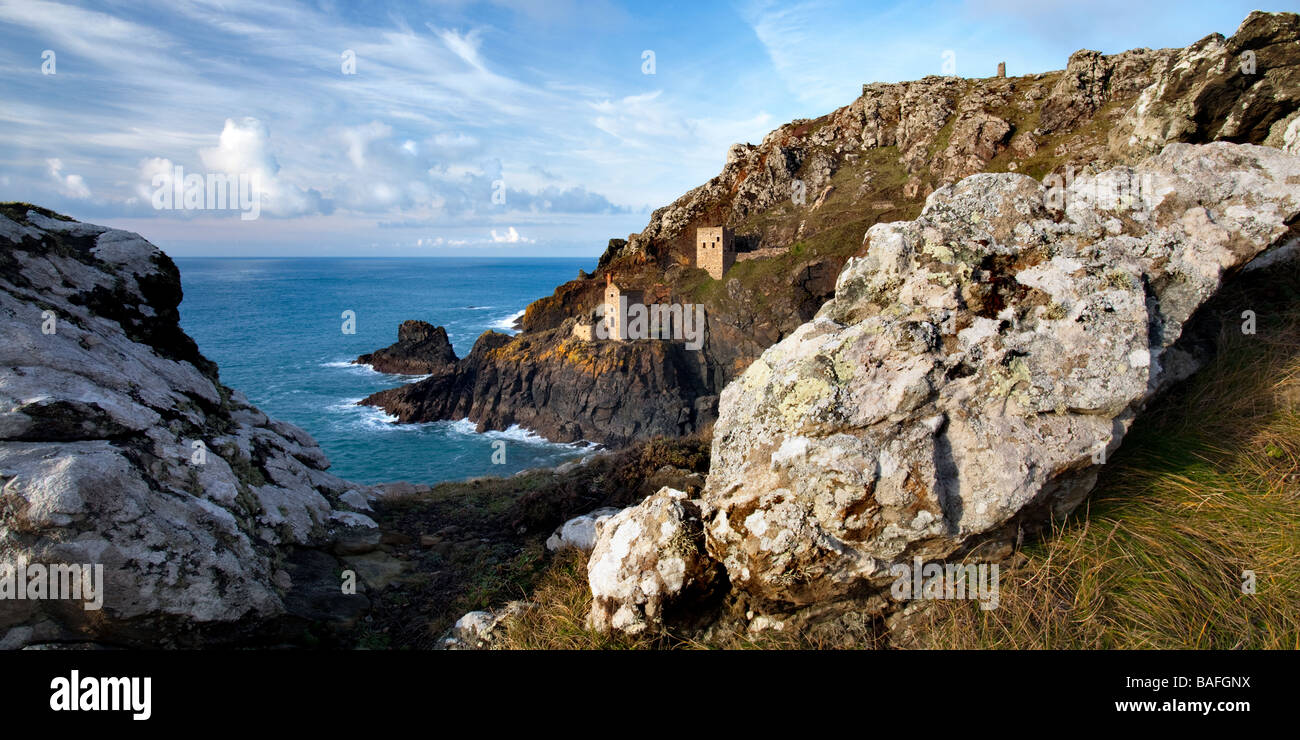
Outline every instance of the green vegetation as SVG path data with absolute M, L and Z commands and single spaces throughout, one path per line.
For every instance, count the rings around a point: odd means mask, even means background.
M 0 202 L 0 213 L 12 220 L 22 223 L 27 223 L 26 215 L 29 211 L 33 211 L 49 218 L 71 222 L 76 220 L 46 208 L 25 202 L 15 201 Z

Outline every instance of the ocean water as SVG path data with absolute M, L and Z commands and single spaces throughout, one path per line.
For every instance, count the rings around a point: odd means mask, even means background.
M 363 483 L 403 480 L 426 483 L 485 475 L 507 475 L 526 468 L 555 464 L 582 454 L 583 446 L 551 443 L 523 429 L 478 434 L 467 420 L 402 425 L 379 409 L 354 405 L 373 392 L 413 381 L 419 377 L 382 374 L 347 362 L 363 354 L 396 342 L 399 323 L 410 318 L 445 326 L 458 356 L 465 357 L 480 334 L 490 328 L 505 332 L 530 301 L 551 293 L 556 285 L 574 278 L 580 268 L 592 269 L 591 259 L 409 258 L 248 259 L 226 258 L 177 258 L 185 296 L 180 308 L 182 326 L 208 358 L 218 363 L 223 383 L 242 392 L 264 412 L 307 429 L 330 458 L 334 474 Z M 506 464 L 493 464 L 494 441 L 505 440 Z M 343 333 L 343 311 L 355 312 L 355 334 Z

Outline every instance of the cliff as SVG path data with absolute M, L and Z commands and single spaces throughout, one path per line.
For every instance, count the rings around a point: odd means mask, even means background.
M 476 421 L 479 430 L 506 428 L 516 423 L 557 442 L 588 440 L 620 445 L 651 436 L 681 436 L 712 420 L 714 399 L 703 397 L 701 353 L 686 350 L 682 344 L 649 340 L 625 343 L 581 341 L 558 329 L 513 338 L 493 331 L 481 335 L 470 354 L 448 370 L 415 383 L 375 393 L 361 403 L 380 407 L 403 422 L 469 418 Z
M 835 278 L 850 257 L 863 254 L 863 236 L 874 224 L 917 218 L 930 192 L 979 172 L 1016 172 L 1037 179 L 1071 179 L 1142 161 L 1168 143 L 1224 141 L 1295 147 L 1300 141 L 1300 15 L 1256 12 L 1229 39 L 1215 33 L 1183 49 L 1137 49 L 1110 56 L 1085 50 L 1074 53 L 1063 71 L 1004 78 L 929 77 L 913 82 L 866 84 L 856 101 L 816 119 L 793 121 L 769 133 L 759 145 L 736 144 L 719 174 L 653 214 L 642 232 L 611 241 L 595 273 L 564 284 L 526 309 L 520 336 L 475 362 L 458 365 L 454 380 L 412 385 L 366 399 L 408 422 L 467 416 L 485 429 L 521 424 L 558 439 L 584 438 L 614 444 L 649 435 L 705 429 L 715 416 L 715 397 L 768 347 L 792 333 L 834 295 Z M 622 285 L 647 290 L 646 301 L 705 304 L 707 339 L 697 358 L 680 361 L 680 352 L 644 340 L 610 352 L 623 359 L 601 366 L 610 377 L 587 380 L 585 358 L 572 365 L 566 323 L 600 304 L 606 277 L 612 273 Z M 723 224 L 734 229 L 740 253 L 737 263 L 720 282 L 693 266 L 695 228 Z M 637 429 L 627 421 L 646 398 L 653 398 L 655 420 Z M 673 356 L 671 374 L 650 368 Z
M 101 609 L 84 609 L 82 600 L 0 598 L 0 649 L 43 643 L 80 642 L 147 647 L 280 641 L 295 621 L 346 621 L 366 610 L 366 596 L 342 594 L 332 547 L 342 538 L 375 531 L 375 523 L 363 514 L 371 491 L 326 473 L 329 462 L 307 432 L 267 417 L 238 392 L 221 384 L 216 365 L 204 357 L 177 322 L 182 292 L 177 268 L 167 256 L 136 234 L 77 222 L 35 206 L 0 204 L 0 435 L 0 563 L 53 569 L 81 565 L 102 567 Z

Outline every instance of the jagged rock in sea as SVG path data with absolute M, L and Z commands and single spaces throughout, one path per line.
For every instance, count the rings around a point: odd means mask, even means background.
M 368 365 L 378 372 L 394 374 L 425 375 L 451 371 L 458 360 L 445 329 L 420 320 L 407 320 L 399 326 L 397 342 L 385 348 L 358 357 L 353 363 Z
M 0 599 L 0 648 L 73 640 L 137 646 L 191 645 L 265 637 L 269 625 L 279 618 L 328 619 L 354 617 L 367 607 L 366 596 L 342 594 L 337 561 L 325 551 L 336 537 L 376 525 L 344 500 L 363 506 L 372 492 L 325 472 L 329 462 L 307 432 L 267 417 L 240 393 L 221 385 L 216 365 L 204 357 L 178 324 L 182 294 L 178 271 L 167 256 L 136 234 L 78 222 L 23 204 L 0 205 L 0 529 L 0 563 L 103 565 L 102 610 L 86 610 L 80 601 Z
M 515 422 L 562 441 L 580 437 L 607 442 L 707 428 L 718 393 L 766 349 L 812 318 L 834 291 L 835 279 L 872 224 L 916 218 L 928 193 L 974 173 L 1016 171 L 1040 180 L 1052 174 L 1092 174 L 1119 165 L 1133 165 L 1171 142 L 1203 143 L 1218 140 L 1296 148 L 1300 140 L 1300 15 L 1254 12 L 1229 39 L 1215 33 L 1183 49 L 1137 49 L 1110 55 L 1084 49 L 1071 55 L 1064 70 L 1007 78 L 931 77 L 900 83 L 868 83 L 853 102 L 818 118 L 792 121 L 770 132 L 761 143 L 732 145 L 720 174 L 653 212 L 641 232 L 610 241 L 594 275 L 567 282 L 526 308 L 520 337 L 502 340 L 476 364 L 462 366 L 454 382 L 434 382 L 372 399 L 409 422 L 468 417 L 482 428 L 502 429 Z M 606 275 L 654 292 L 660 302 L 705 304 L 708 340 L 696 357 L 675 358 L 673 376 L 661 384 L 643 370 L 652 350 L 613 350 L 600 370 L 619 376 L 601 381 L 583 376 L 593 368 L 588 353 L 571 353 L 565 324 L 601 303 Z M 734 229 L 741 259 L 723 281 L 711 281 L 694 267 L 695 229 L 720 224 Z M 653 421 L 636 428 L 625 400 L 653 397 Z M 535 374 L 519 363 L 537 362 Z
M 1135 417 L 1154 395 L 1193 372 L 1204 357 L 1177 342 L 1191 318 L 1242 267 L 1295 248 L 1300 235 L 1300 159 L 1269 147 L 1216 143 L 1207 145 L 1173 144 L 1135 168 L 1116 168 L 1051 192 L 1033 178 L 1012 174 L 978 174 L 932 193 L 918 220 L 874 225 L 864 237 L 865 256 L 851 260 L 839 277 L 836 294 L 811 321 L 769 349 L 723 392 L 714 434 L 710 473 L 701 500 L 709 554 L 725 567 L 728 582 L 759 611 L 783 612 L 845 600 L 873 599 L 881 607 L 894 564 L 957 557 L 978 544 L 985 559 L 1016 538 L 1018 526 L 1073 510 L 1089 492 L 1106 457 L 1119 446 Z M 617 584 L 598 584 L 608 594 L 621 594 L 648 572 L 626 569 Z M 637 604 L 612 597 L 600 606 L 602 616 Z M 595 552 L 612 547 L 613 529 L 603 527 Z M 619 516 L 642 517 L 635 506 Z

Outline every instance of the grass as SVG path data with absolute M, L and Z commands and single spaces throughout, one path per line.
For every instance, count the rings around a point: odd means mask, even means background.
M 586 628 L 585 621 L 592 599 L 587 583 L 587 554 L 572 548 L 557 553 L 550 566 L 539 581 L 529 599 L 538 606 L 506 621 L 501 647 L 508 649 L 628 649 L 653 647 L 655 643 L 649 639 L 598 633 Z
M 26 214 L 30 211 L 34 211 L 49 218 L 65 221 L 73 221 L 74 219 L 41 206 L 19 201 L 0 202 L 0 214 L 21 223 L 27 223 Z
M 1002 577 L 999 608 L 982 612 L 970 602 L 935 602 L 918 630 L 921 647 L 1028 649 L 1095 648 L 1300 649 L 1300 307 L 1292 305 L 1261 312 L 1257 335 L 1242 335 L 1239 322 L 1229 321 L 1220 337 L 1218 359 L 1138 422 L 1120 452 L 1113 457 L 1087 507 L 1019 554 L 1021 563 Z M 1255 594 L 1243 593 L 1244 571 L 1255 572 Z M 1300 290 L 1300 279 L 1290 276 L 1290 291 Z

